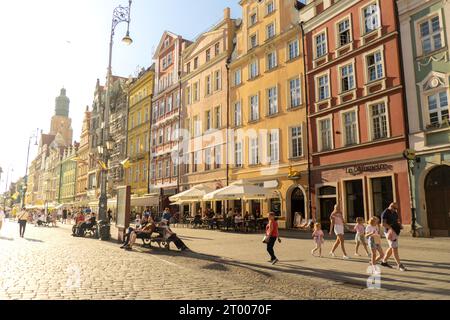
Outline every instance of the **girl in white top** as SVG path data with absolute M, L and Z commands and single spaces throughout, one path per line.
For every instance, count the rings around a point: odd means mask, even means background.
M 379 269 L 375 266 L 384 256 L 384 254 L 381 245 L 381 237 L 379 231 L 379 221 L 376 217 L 372 217 L 368 222 L 369 225 L 366 228 L 365 232 L 365 236 L 368 240 L 369 247 L 371 250 L 371 259 L 372 273 L 379 273 Z M 378 256 L 376 255 L 378 251 Z
M 331 221 L 330 230 L 329 234 L 332 235 L 332 231 L 334 230 L 334 232 L 337 238 L 335 243 L 330 253 L 331 257 L 335 257 L 335 253 L 334 253 L 336 250 L 340 245 L 343 252 L 343 259 L 347 260 L 350 259 L 347 254 L 345 249 L 344 242 L 344 220 L 339 204 L 335 204 L 334 210 L 330 217 Z

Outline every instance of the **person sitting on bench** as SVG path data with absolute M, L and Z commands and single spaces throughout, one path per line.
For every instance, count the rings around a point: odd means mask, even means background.
M 73 234 L 71 235 L 76 236 L 79 234 L 78 232 L 81 225 L 85 221 L 85 217 L 83 213 L 84 212 L 80 212 L 76 215 L 75 222 L 75 223 L 72 229 Z
M 156 229 L 156 225 L 154 221 L 150 216 L 148 222 L 142 229 L 133 231 L 131 233 L 128 245 L 127 245 L 123 248 L 126 250 L 131 251 L 133 246 L 135 243 L 137 239 L 146 239 L 150 238 L 152 234 L 155 230 Z
M 163 233 L 164 239 L 168 242 L 173 242 L 179 250 L 183 251 L 188 250 L 188 248 L 184 243 L 170 228 L 167 224 L 163 223 L 162 222 L 159 226 L 162 230 L 163 228 Z
M 80 236 L 84 236 L 85 230 L 87 230 L 91 228 L 96 225 L 96 219 L 95 214 L 92 214 L 92 216 L 90 216 L 88 220 L 80 224 L 79 228 L 78 229 L 78 235 Z
M 124 238 L 124 241 L 123 245 L 119 248 L 123 249 L 128 246 L 129 242 L 130 242 L 131 234 L 135 231 L 139 231 L 141 230 L 148 224 L 149 220 L 150 214 L 144 214 L 144 217 L 142 218 L 140 226 L 136 229 L 130 227 L 129 229 L 128 227 L 128 231 Z

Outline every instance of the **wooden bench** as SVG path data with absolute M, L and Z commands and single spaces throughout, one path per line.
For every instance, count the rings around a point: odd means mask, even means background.
M 143 244 L 143 246 L 148 248 L 152 248 L 152 244 L 156 243 L 159 247 L 160 248 L 164 247 L 166 249 L 170 251 L 170 243 L 173 241 L 167 240 L 164 237 L 164 229 L 159 227 L 156 227 L 155 231 L 151 234 L 150 234 L 146 237 L 142 238 Z

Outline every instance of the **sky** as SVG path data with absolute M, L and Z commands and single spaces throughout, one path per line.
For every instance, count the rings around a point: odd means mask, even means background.
M 0 49 L 0 164 L 4 171 L 0 183 L 0 193 L 5 190 L 7 180 L 14 181 L 25 174 L 27 153 L 29 138 L 39 129 L 45 133 L 50 130 L 50 120 L 54 113 L 55 99 L 59 94 L 62 87 L 66 88 L 67 94 L 71 101 L 70 110 L 74 132 L 74 140 L 79 141 L 83 115 L 87 105 L 91 106 L 97 78 L 104 84 L 108 61 L 108 49 L 113 9 L 120 5 L 127 6 L 128 0 L 19 0 L 21 1 L 2 1 L 2 17 L 0 21 L 0 35 L 2 42 Z M 238 0 L 173 0 L 169 1 L 151 0 L 133 0 L 131 15 L 130 35 L 135 42 L 130 46 L 123 45 L 121 41 L 126 32 L 126 23 L 117 25 L 113 53 L 113 74 L 126 77 L 136 74 L 137 70 L 151 66 L 153 53 L 164 31 L 168 30 L 191 40 L 221 20 L 224 7 L 230 7 L 234 18 L 242 17 Z M 36 156 L 37 148 L 32 140 L 30 155 L 30 162 Z

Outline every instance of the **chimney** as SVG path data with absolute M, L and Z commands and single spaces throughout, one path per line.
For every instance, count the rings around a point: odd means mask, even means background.
M 226 7 L 224 10 L 224 20 L 229 20 L 231 17 L 231 12 L 229 7 Z

